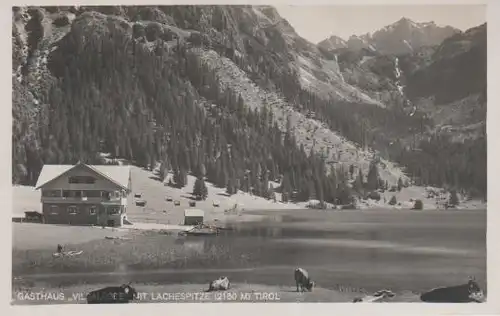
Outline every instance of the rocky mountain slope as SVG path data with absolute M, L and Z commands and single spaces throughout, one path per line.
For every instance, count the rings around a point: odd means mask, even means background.
M 471 125 L 478 127 L 485 124 L 486 111 L 486 24 L 458 33 L 433 46 L 424 46 L 405 54 L 383 54 L 377 51 L 363 48 L 357 51 L 346 49 L 337 49 L 330 52 L 335 54 L 338 61 L 343 78 L 349 83 L 364 91 L 369 95 L 377 98 L 393 106 L 401 105 L 410 113 L 417 110 L 434 119 L 437 127 L 448 125 L 458 126 L 463 124 L 467 127 Z
M 318 46 L 326 50 L 332 50 L 340 48 L 348 48 L 351 50 L 369 49 L 373 51 L 377 51 L 383 54 L 400 54 L 411 53 L 423 47 L 439 45 L 442 41 L 451 36 L 460 33 L 459 30 L 450 26 L 439 26 L 432 22 L 418 23 L 404 17 L 398 21 L 374 32 L 358 36 L 354 35 L 350 36 L 348 40 L 344 41 L 336 36 L 332 36 L 319 43 Z
M 304 199 L 320 196 L 333 201 L 349 187 L 340 187 L 338 182 L 351 183 L 359 172 L 373 190 L 373 166 L 381 184 L 396 185 L 399 180 L 422 179 L 422 167 L 407 159 L 412 150 L 405 142 L 394 144 L 395 138 L 414 138 L 416 128 L 435 129 L 435 123 L 424 116 L 427 112 L 415 99 L 430 95 L 413 87 L 426 76 L 436 75 L 417 53 L 397 57 L 367 50 L 326 50 L 306 41 L 270 6 L 174 6 L 118 7 L 69 7 L 13 8 L 13 120 L 19 124 L 13 124 L 13 182 L 34 182 L 43 163 L 66 163 L 83 159 L 92 161 L 98 152 L 106 151 L 147 166 L 157 161 L 177 172 L 206 173 L 213 183 L 246 189 L 259 187 L 259 194 L 267 194 L 267 181 L 281 178 L 285 193 L 297 192 Z M 450 182 L 446 176 L 442 180 L 426 179 L 440 185 Z M 416 102 L 422 110 L 416 114 L 411 111 Z M 464 187 L 455 181 L 453 187 Z
M 327 52 L 330 51 L 343 48 L 348 48 L 348 45 L 346 41 L 338 36 L 333 35 L 328 38 L 318 43 L 318 48 L 319 48 Z
M 416 55 L 408 55 L 401 59 L 402 72 L 406 74 L 406 94 L 414 103 L 417 108 L 425 112 L 434 119 L 437 127 L 442 128 L 447 126 L 466 130 L 475 129 L 485 129 L 486 105 L 486 56 L 487 52 L 486 37 L 486 24 L 479 26 L 453 36 L 447 39 L 440 45 L 436 47 L 429 60 L 424 54 Z

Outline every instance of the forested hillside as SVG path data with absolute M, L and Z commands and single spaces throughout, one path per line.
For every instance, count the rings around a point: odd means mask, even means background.
M 319 49 L 296 35 L 291 26 L 270 7 L 214 6 L 166 6 L 162 7 L 79 7 L 13 8 L 13 183 L 34 183 L 43 164 L 85 162 L 100 163 L 99 153 L 107 152 L 148 168 L 160 161 L 162 168 L 174 170 L 174 184 L 183 186 L 186 174 L 205 175 L 207 180 L 232 192 L 238 189 L 268 197 L 275 190 L 282 190 L 284 199 L 307 200 L 313 198 L 329 202 L 349 204 L 355 194 L 396 184 L 400 178 L 406 181 L 408 175 L 417 183 L 466 189 L 478 195 L 486 194 L 486 137 L 456 141 L 435 130 L 436 122 L 423 111 L 410 116 L 406 107 L 393 105 L 391 100 L 344 81 L 341 72 Z M 321 141 L 305 122 L 323 124 L 326 130 Z M 268 182 L 282 179 L 280 188 L 271 188 Z M 407 167 L 405 174 L 388 159 Z M 324 85 L 326 94 L 310 88 Z

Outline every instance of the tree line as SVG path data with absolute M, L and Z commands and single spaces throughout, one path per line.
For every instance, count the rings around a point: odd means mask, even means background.
M 340 167 L 327 169 L 321 157 L 314 153 L 306 153 L 289 131 L 282 133 L 274 123 L 271 111 L 265 108 L 259 111 L 248 109 L 241 98 L 230 91 L 222 91 L 217 83 L 216 75 L 188 54 L 186 43 L 180 41 L 173 47 L 166 45 L 161 37 L 147 44 L 133 38 L 120 26 L 108 22 L 104 31 L 75 25 L 50 56 L 48 66 L 54 77 L 50 86 L 40 97 L 45 107 L 36 117 L 36 124 L 22 124 L 15 127 L 13 165 L 26 168 L 13 168 L 13 181 L 35 181 L 43 163 L 74 163 L 80 160 L 99 164 L 98 152 L 105 152 L 134 161 L 139 165 L 150 168 L 159 160 L 163 168 L 174 171 L 174 182 L 181 186 L 188 173 L 227 188 L 228 194 L 241 190 L 268 197 L 275 191 L 283 192 L 283 199 L 306 200 L 313 197 L 329 202 L 348 203 L 361 186 L 351 187 L 350 182 L 356 177 Z M 457 143 L 446 137 L 435 136 L 424 138 L 413 135 L 426 135 L 434 123 L 421 114 L 410 117 L 401 109 L 385 109 L 361 104 L 323 100 L 302 89 L 294 70 L 278 60 L 286 53 L 284 42 L 267 48 L 249 35 L 242 38 L 248 55 L 243 57 L 235 53 L 236 44 L 213 45 L 214 49 L 232 59 L 258 83 L 266 87 L 272 83 L 298 111 L 313 112 L 331 128 L 363 147 L 374 147 L 384 156 L 401 164 L 419 184 L 446 185 L 474 192 L 478 195 L 486 194 L 486 135 L 477 141 Z M 172 6 L 177 25 L 181 17 L 192 22 L 200 13 L 198 9 L 184 11 Z M 16 86 L 13 97 L 16 104 L 26 96 L 19 91 L 28 88 Z M 28 122 L 25 111 L 15 112 L 19 121 Z M 265 34 L 279 39 L 281 35 L 271 28 Z M 282 180 L 279 188 L 271 188 L 268 182 Z M 373 189 L 377 181 L 371 175 L 368 188 Z M 400 140 L 414 136 L 413 144 Z M 221 29 L 229 22 L 224 19 Z M 388 186 L 381 182 L 378 187 Z
M 75 30 L 69 33 L 49 60 L 49 66 L 56 77 L 53 84 L 41 101 L 49 106 L 46 115 L 39 115 L 37 137 L 41 147 L 30 149 L 26 172 L 36 176 L 43 164 L 60 164 L 77 162 L 100 163 L 98 152 L 110 152 L 113 156 L 125 158 L 139 165 L 150 169 L 160 160 L 162 168 L 173 171 L 172 184 L 185 186 L 187 174 L 191 174 L 203 181 L 209 181 L 233 194 L 238 190 L 269 198 L 277 191 L 283 192 L 284 200 L 304 201 L 314 197 L 327 202 L 347 203 L 352 195 L 342 169 L 327 173 L 323 159 L 314 153 L 307 153 L 297 143 L 290 131 L 282 132 L 274 122 L 270 109 L 252 110 L 245 106 L 241 98 L 228 90 L 221 91 L 214 74 L 192 60 L 182 45 L 175 51 L 149 49 L 118 30 L 110 29 L 110 36 L 88 36 L 86 45 L 80 45 L 82 34 Z M 196 194 L 203 198 L 204 185 L 198 185 Z M 282 180 L 282 187 L 269 183 Z

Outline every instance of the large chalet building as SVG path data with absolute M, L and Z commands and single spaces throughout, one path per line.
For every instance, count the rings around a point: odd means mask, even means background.
M 41 190 L 41 199 L 44 223 L 53 224 L 86 225 L 93 225 L 117 227 L 122 225 L 126 219 L 127 205 L 127 198 L 131 191 L 131 174 L 129 166 L 102 165 L 90 165 L 79 163 L 75 165 L 44 165 L 37 181 L 36 188 Z

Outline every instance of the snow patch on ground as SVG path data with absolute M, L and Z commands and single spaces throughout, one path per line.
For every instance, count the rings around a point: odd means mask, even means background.
M 396 56 L 395 61 L 395 74 L 397 79 L 399 79 L 401 75 L 401 71 L 399 67 L 399 60 Z
M 396 79 L 395 84 L 397 88 L 400 95 L 404 98 L 405 98 L 404 91 L 404 87 L 401 83 L 401 78 L 402 72 L 399 66 L 399 60 L 397 56 L 394 61 L 394 70 Z
M 374 58 L 372 57 L 374 56 L 363 56 L 360 62 L 359 61 L 359 66 L 361 66 L 368 61 Z
M 404 44 L 409 48 L 412 53 L 414 50 L 410 43 L 406 40 L 403 40 Z

